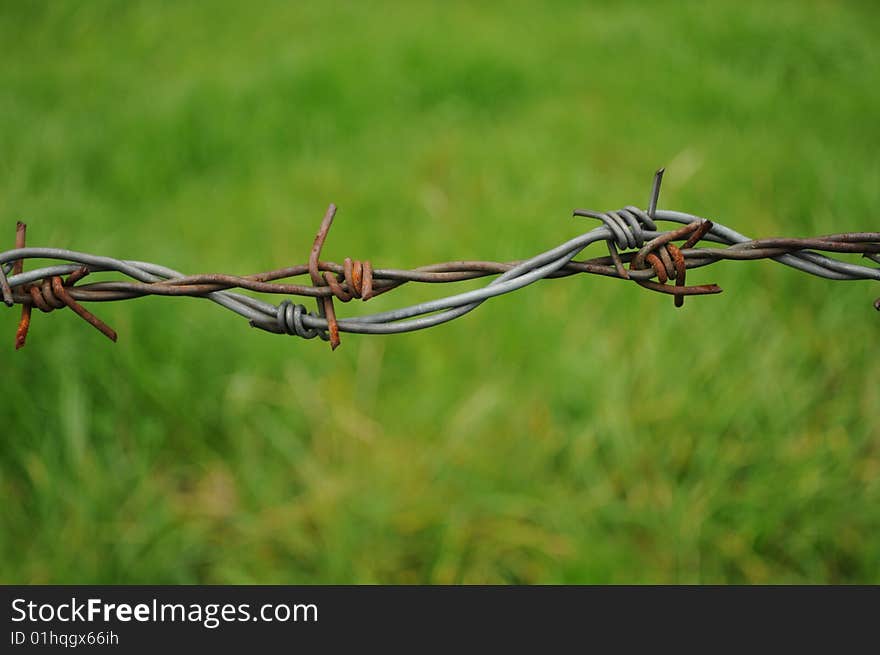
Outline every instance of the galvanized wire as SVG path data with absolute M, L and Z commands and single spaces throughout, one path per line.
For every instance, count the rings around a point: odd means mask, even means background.
M 24 226 L 20 225 L 15 249 L 0 253 L 0 290 L 7 306 L 23 305 L 16 346 L 23 345 L 33 305 L 46 312 L 68 306 L 115 341 L 115 333 L 79 302 L 117 301 L 151 295 L 205 297 L 247 319 L 251 326 L 275 333 L 329 340 L 334 348 L 339 344 L 339 333 L 390 334 L 419 330 L 445 323 L 468 313 L 490 298 L 509 293 L 542 279 L 585 273 L 630 280 L 652 290 L 673 295 L 679 307 L 686 296 L 718 293 L 722 290 L 714 284 L 686 286 L 685 271 L 725 260 L 771 259 L 810 274 L 834 280 L 880 280 L 880 268 L 840 260 L 815 251 L 860 254 L 871 262 L 880 263 L 880 232 L 843 233 L 812 238 L 785 238 L 753 240 L 721 224 L 688 213 L 656 209 L 663 170 L 656 173 L 647 210 L 632 206 L 609 212 L 574 210 L 574 215 L 599 219 L 604 224 L 529 259 L 509 262 L 461 261 L 430 265 L 410 270 L 373 268 L 369 262 L 346 260 L 342 265 L 320 260 L 320 254 L 337 209 L 332 204 L 323 220 L 307 264 L 244 276 L 217 274 L 187 276 L 175 270 L 149 262 L 125 260 L 62 249 L 24 246 Z M 448 283 L 496 275 L 486 286 L 389 311 L 337 320 L 333 300 L 368 299 L 408 283 Z M 277 305 L 230 289 L 317 298 L 318 310 L 313 312 L 287 298 Z M 609 255 L 580 261 L 575 259 L 585 248 L 599 241 L 607 242 Z M 111 270 L 129 278 L 79 284 L 86 274 Z M 29 258 L 62 262 L 24 272 L 22 263 Z M 309 273 L 312 285 L 278 282 Z M 670 230 L 658 230 L 655 221 L 678 223 L 684 226 Z M 702 240 L 726 247 L 695 247 Z M 880 298 L 874 305 L 880 311 Z

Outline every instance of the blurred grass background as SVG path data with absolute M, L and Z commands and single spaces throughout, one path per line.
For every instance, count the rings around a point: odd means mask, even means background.
M 2 312 L 4 390 L 0 402 L 0 581 L 8 583 L 706 583 L 880 582 L 880 444 L 875 283 L 831 283 L 770 263 L 729 263 L 693 273 L 693 281 L 720 283 L 722 296 L 692 299 L 678 312 L 670 299 L 615 280 L 582 278 L 544 283 L 495 300 L 451 325 L 398 337 L 343 337 L 342 349 L 250 330 L 244 321 L 205 301 L 154 298 L 99 306 L 99 314 L 121 334 L 116 347 L 69 312 L 35 316 L 27 348 L 11 349 L 19 310 Z M 559 243 L 595 225 L 570 218 L 571 208 L 645 205 L 654 168 L 669 167 L 660 206 L 710 216 L 752 236 L 799 236 L 878 228 L 880 111 L 880 12 L 872 2 L 476 3 L 3 2 L 0 11 L 0 221 L 9 248 L 17 218 L 29 222 L 29 243 L 159 262 L 186 271 L 246 273 L 303 261 L 327 203 L 341 206 L 325 254 L 336 261 L 348 255 L 395 268 L 461 258 L 516 259 Z M 438 290 L 409 288 L 374 301 L 373 310 L 433 296 Z

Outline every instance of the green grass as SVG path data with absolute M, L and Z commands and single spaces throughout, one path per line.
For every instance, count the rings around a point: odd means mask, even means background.
M 668 298 L 613 280 L 583 277 L 539 284 L 489 303 L 455 323 L 408 336 L 343 338 L 343 348 L 262 333 L 209 302 L 158 298 L 102 305 L 95 310 L 121 334 L 115 347 L 69 312 L 35 316 L 28 346 L 12 351 L 18 310 L 1 312 L 3 389 L 0 405 L 0 581 L 10 583 L 466 583 L 880 582 L 880 455 L 877 284 L 827 282 L 769 262 L 726 263 L 692 273 L 692 280 L 720 283 L 724 295 L 692 299 L 677 312 Z M 704 3 L 339 3 L 2 3 L 0 17 L 0 225 L 10 248 L 17 218 L 29 222 L 29 243 L 160 262 L 187 272 L 251 272 L 303 261 L 327 203 L 341 206 L 326 257 L 370 258 L 377 266 L 403 267 L 461 258 L 516 259 L 555 245 L 594 225 L 570 218 L 571 208 L 645 204 L 654 168 L 669 166 L 660 206 L 705 214 L 752 236 L 798 236 L 879 228 L 880 52 L 874 27 L 880 14 L 869 2 Z M 440 292 L 411 287 L 371 302 L 383 309 Z

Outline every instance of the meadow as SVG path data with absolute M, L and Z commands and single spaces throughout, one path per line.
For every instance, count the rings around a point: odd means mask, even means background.
M 880 292 L 876 282 L 830 282 L 766 261 L 721 263 L 689 274 L 690 283 L 718 283 L 725 292 L 674 308 L 671 299 L 618 280 L 584 276 L 542 282 L 487 303 L 458 321 L 420 333 L 383 337 L 344 335 L 341 348 L 250 329 L 244 321 L 204 300 L 152 298 L 89 306 L 121 335 L 115 346 L 68 311 L 35 315 L 26 348 L 12 350 L 19 310 L 1 307 L 0 583 L 880 583 L 879 315 L 870 305 Z M 369 259 L 378 267 L 410 267 L 451 259 L 522 259 L 596 226 L 570 210 L 646 204 L 655 168 L 668 168 L 659 206 L 705 215 L 755 238 L 880 229 L 880 49 L 877 6 L 856 2 L 724 2 L 471 3 L 3 2 L 0 6 L 0 241 L 13 247 L 16 219 L 28 222 L 28 243 L 161 263 L 185 272 L 249 273 L 304 262 L 327 203 L 340 207 L 324 257 Z M 438 289 L 411 286 L 363 304 L 336 304 L 341 316 L 437 297 Z

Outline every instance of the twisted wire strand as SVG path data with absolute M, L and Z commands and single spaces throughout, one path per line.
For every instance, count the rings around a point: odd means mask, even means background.
M 602 225 L 529 259 L 511 262 L 465 261 L 439 263 L 410 270 L 373 268 L 370 262 L 346 258 L 341 265 L 319 258 L 337 208 L 329 206 L 310 253 L 309 263 L 245 276 L 221 274 L 187 275 L 154 263 L 119 259 L 62 249 L 24 246 L 24 225 L 18 226 L 16 248 L 0 253 L 0 291 L 7 306 L 22 305 L 22 317 L 15 345 L 23 345 L 32 306 L 46 312 L 69 307 L 115 342 L 115 333 L 79 302 L 117 301 L 152 295 L 204 297 L 246 318 L 253 327 L 275 333 L 329 341 L 334 348 L 339 345 L 339 333 L 392 334 L 429 328 L 465 315 L 488 299 L 520 289 L 542 279 L 589 273 L 628 280 L 654 291 L 672 295 L 678 307 L 686 296 L 721 293 L 716 284 L 686 286 L 686 271 L 726 260 L 771 259 L 809 274 L 834 280 L 880 280 L 880 268 L 839 260 L 816 251 L 859 254 L 872 263 L 880 263 L 880 232 L 859 232 L 807 238 L 782 238 L 753 240 L 724 225 L 688 213 L 656 209 L 664 170 L 656 172 L 647 211 L 632 205 L 606 212 L 577 209 L 573 215 L 597 219 Z M 345 302 L 358 298 L 364 301 L 408 283 L 448 283 L 497 275 L 483 287 L 400 308 L 351 318 L 337 318 L 333 300 Z M 287 298 L 277 305 L 235 290 L 316 298 L 318 311 L 311 311 Z M 607 242 L 608 256 L 582 260 L 575 259 L 585 248 L 599 241 Z M 115 271 L 130 279 L 78 284 L 88 273 Z M 21 266 L 26 259 L 56 260 L 60 263 L 26 271 Z M 312 285 L 277 282 L 308 273 Z M 677 229 L 658 230 L 656 221 L 681 224 Z M 700 240 L 726 247 L 696 247 Z M 880 298 L 873 304 L 880 311 Z

